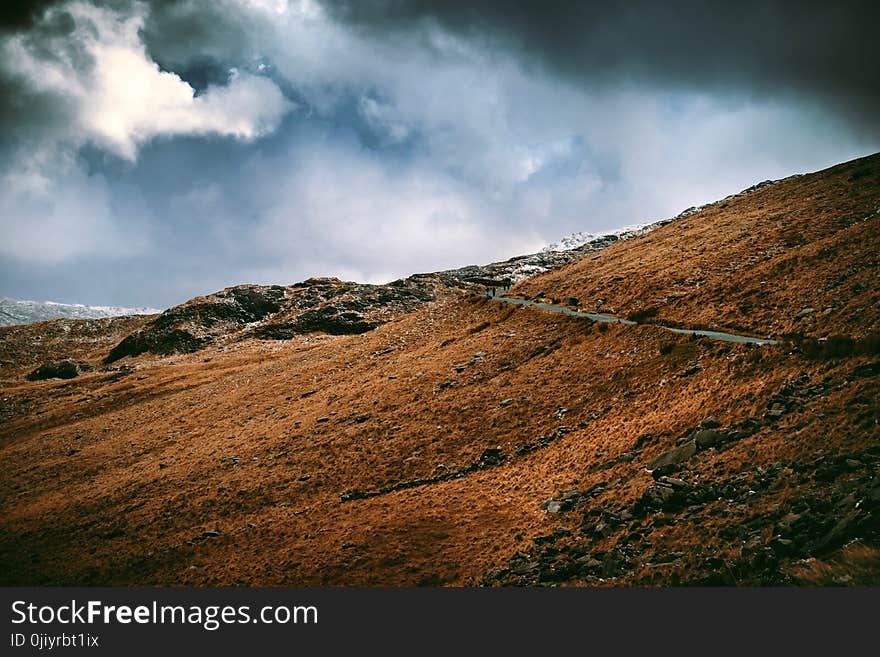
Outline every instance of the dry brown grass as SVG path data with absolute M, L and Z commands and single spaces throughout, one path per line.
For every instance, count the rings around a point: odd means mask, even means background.
M 787 566 L 785 570 L 797 584 L 808 586 L 880 586 L 880 549 L 857 542 L 841 549 L 837 554 L 825 559 L 810 558 L 795 562 Z
M 512 294 L 531 297 L 541 292 L 552 298 L 578 297 L 583 309 L 609 312 L 622 316 L 656 308 L 658 321 L 693 326 L 733 329 L 765 336 L 798 333 L 821 337 L 837 333 L 859 338 L 868 334 L 880 322 L 880 291 L 876 285 L 880 234 L 880 155 L 874 155 L 814 174 L 789 179 L 732 200 L 722 202 L 663 227 L 634 242 L 622 242 L 564 268 L 527 279 L 513 288 Z M 814 311 L 798 316 L 811 307 Z

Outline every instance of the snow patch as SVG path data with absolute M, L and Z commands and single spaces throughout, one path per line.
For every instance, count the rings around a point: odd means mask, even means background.
M 617 229 L 595 233 L 582 231 L 571 234 L 543 248 L 541 252 L 554 252 L 571 250 L 597 242 L 607 242 L 609 237 L 619 239 L 627 239 L 642 235 L 659 226 L 662 222 L 654 222 L 628 225 Z
M 0 326 L 7 326 L 27 324 L 52 319 L 97 319 L 122 316 L 157 314 L 161 310 L 145 307 L 134 308 L 111 306 L 89 306 L 81 304 L 67 304 L 50 301 L 17 300 L 0 295 Z

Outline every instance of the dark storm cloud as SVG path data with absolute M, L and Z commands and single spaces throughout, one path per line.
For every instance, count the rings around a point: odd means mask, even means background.
M 246 68 L 255 49 L 255 36 L 264 26 L 261 19 L 239 6 L 196 0 L 92 0 L 88 4 L 128 14 L 140 4 L 149 7 L 140 33 L 148 53 L 162 70 L 175 72 L 199 94 L 209 86 L 226 84 L 232 67 Z M 76 38 L 70 38 L 75 28 L 74 20 L 66 10 L 67 0 L 12 1 L 0 3 L 0 35 L 21 35 L 26 45 L 35 56 L 48 60 L 64 55 L 80 71 L 88 71 L 93 64 Z M 11 150 L 28 144 L 32 138 L 42 137 L 64 123 L 71 111 L 69 100 L 60 95 L 36 92 L 25 76 L 0 61 L 0 159 Z
M 333 17 L 377 36 L 432 25 L 512 51 L 526 61 L 580 84 L 623 83 L 630 82 L 774 95 L 794 92 L 813 97 L 877 134 L 880 128 L 880 58 L 877 54 L 876 30 L 880 20 L 880 4 L 873 0 L 775 2 L 764 0 L 748 0 L 727 3 L 696 0 L 613 2 L 486 0 L 456 3 L 418 0 L 320 0 Z
M 62 96 L 35 91 L 26 76 L 0 61 L 0 153 L 4 153 L 17 146 L 43 136 L 44 132 L 62 124 L 70 111 L 69 104 Z M 21 33 L 25 42 L 37 57 L 48 60 L 56 59 L 63 54 L 81 70 L 87 70 L 93 63 L 75 40 L 68 39 L 75 27 L 73 20 L 69 14 L 63 11 L 46 13 L 49 7 L 59 3 L 46 1 L 6 3 L 0 13 L 2 31 Z
M 265 27 L 264 20 L 243 8 L 229 3 L 207 2 L 200 0 L 154 0 L 150 5 L 150 10 L 141 33 L 148 51 L 161 66 L 175 70 L 183 66 L 192 66 L 192 57 L 205 61 L 242 61 L 252 56 L 259 49 L 259 32 Z
M 48 6 L 55 4 L 57 0 L 8 0 L 0 5 L 0 31 L 5 31 L 25 29 L 31 26 Z
M 288 5 L 272 0 L 85 0 L 22 3 L 0 33 L 0 242 L 0 294 L 71 302 L 162 307 L 239 282 L 279 283 L 321 275 L 380 282 L 411 273 L 501 259 L 534 250 L 573 231 L 601 231 L 673 215 L 685 207 L 716 199 L 761 180 L 815 169 L 876 150 L 877 60 L 868 50 L 871 6 L 677 3 L 625 4 L 481 2 L 460 3 L 291 1 Z

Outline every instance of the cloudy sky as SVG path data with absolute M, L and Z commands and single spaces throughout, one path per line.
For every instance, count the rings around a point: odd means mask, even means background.
M 291 0 L 75 1 L 4 2 L 0 32 L 0 295 L 93 304 L 166 306 L 240 282 L 290 283 L 318 274 L 380 283 L 410 273 L 501 259 L 533 250 L 576 230 L 599 231 L 674 215 L 689 206 L 720 198 L 764 179 L 813 170 L 880 150 L 880 59 L 876 52 L 876 2 L 631 2 L 625 3 L 481 1 L 460 2 Z

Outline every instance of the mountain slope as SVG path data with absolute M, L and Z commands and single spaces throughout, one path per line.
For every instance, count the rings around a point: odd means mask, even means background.
M 814 174 L 762 185 L 749 193 L 711 205 L 698 212 L 651 232 L 637 242 L 615 245 L 562 271 L 541 274 L 520 283 L 511 294 L 528 297 L 542 294 L 559 299 L 577 298 L 582 308 L 626 315 L 651 309 L 660 322 L 714 328 L 749 329 L 756 333 L 780 336 L 788 333 L 824 337 L 836 332 L 860 338 L 877 329 L 880 318 L 880 293 L 876 284 L 878 265 L 877 235 L 880 224 L 880 156 L 870 156 Z
M 123 356 L 110 367 L 101 362 L 122 339 L 152 324 L 133 317 L 131 326 L 93 324 L 110 337 L 87 342 L 81 331 L 65 345 L 59 321 L 51 358 L 81 358 L 96 368 L 68 381 L 26 381 L 27 334 L 56 324 L 2 330 L 6 345 L 17 345 L 3 376 L 0 454 L 7 474 L 0 482 L 0 570 L 4 584 L 542 584 L 601 585 L 876 583 L 880 580 L 880 360 L 870 337 L 880 329 L 873 308 L 876 261 L 880 238 L 875 216 L 857 222 L 880 195 L 875 156 L 837 168 L 768 185 L 569 263 L 514 286 L 511 294 L 574 297 L 587 306 L 597 289 L 618 313 L 641 309 L 674 291 L 680 295 L 658 310 L 659 321 L 728 325 L 737 316 L 747 329 L 782 332 L 803 306 L 789 287 L 823 299 L 827 285 L 851 271 L 834 289 L 840 321 L 821 315 L 801 339 L 763 347 L 674 336 L 652 325 L 610 325 L 502 304 L 456 283 L 429 300 L 391 312 L 371 331 L 341 335 L 293 330 L 281 339 L 260 338 L 259 325 L 230 325 L 195 352 Z M 849 350 L 814 349 L 804 340 L 834 333 L 852 338 Z M 796 226 L 762 216 L 773 201 L 799 210 Z M 778 251 L 782 230 L 799 226 L 807 242 Z M 744 299 L 759 309 L 753 315 L 736 315 Z M 770 272 L 762 288 L 752 294 L 752 279 Z M 754 260 L 759 270 L 735 264 Z

